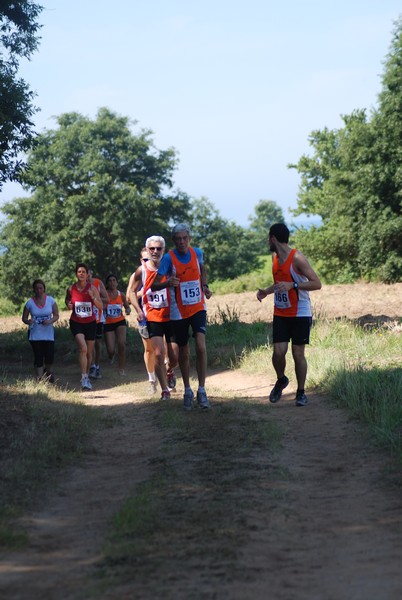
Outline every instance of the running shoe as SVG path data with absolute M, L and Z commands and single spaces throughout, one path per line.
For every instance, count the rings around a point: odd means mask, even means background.
M 183 398 L 183 408 L 188 411 L 192 410 L 192 406 L 194 398 L 194 394 L 192 390 L 188 390 L 190 391 L 185 391 Z
M 295 401 L 296 406 L 306 406 L 308 403 L 308 399 L 305 393 L 303 392 L 297 392 L 296 397 L 296 403 Z
M 197 402 L 199 407 L 203 410 L 208 410 L 210 407 L 207 395 L 205 391 L 202 391 L 198 390 L 197 393 Z
M 96 378 L 96 373 L 97 369 L 95 364 L 93 364 L 90 368 L 89 373 L 89 377 L 92 378 Z
M 99 365 L 98 367 L 97 365 L 95 375 L 95 379 L 101 379 L 102 377 L 100 369 Z
M 148 391 L 150 395 L 151 396 L 152 396 L 157 393 L 158 387 L 158 382 L 156 381 L 149 381 L 148 384 Z
M 83 391 L 88 391 L 92 390 L 92 385 L 89 379 L 89 377 L 83 377 L 81 380 L 81 387 Z
M 282 391 L 286 388 L 289 383 L 289 379 L 285 376 L 284 376 L 282 381 L 278 380 L 277 381 L 274 386 L 270 393 L 269 398 L 269 399 L 271 403 L 275 403 L 279 401 L 282 395 Z
M 167 379 L 168 387 L 170 391 L 174 391 L 176 387 L 176 377 L 174 373 L 173 369 L 168 369 L 167 372 Z
M 163 390 L 161 395 L 161 399 L 162 401 L 166 400 L 170 400 L 170 391 L 168 390 Z

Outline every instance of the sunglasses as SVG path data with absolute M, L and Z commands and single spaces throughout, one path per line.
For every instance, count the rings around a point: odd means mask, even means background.
M 163 248 L 161 247 L 148 247 L 148 250 L 153 251 L 157 251 L 159 252 L 163 250 Z

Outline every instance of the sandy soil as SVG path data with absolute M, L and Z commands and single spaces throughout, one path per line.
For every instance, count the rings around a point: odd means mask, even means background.
M 250 533 L 244 546 L 239 548 L 236 570 L 249 575 L 229 583 L 225 578 L 215 586 L 201 577 L 196 591 L 189 595 L 187 581 L 196 574 L 189 565 L 177 564 L 181 576 L 168 583 L 176 599 L 198 598 L 252 600 L 399 600 L 402 596 L 402 506 L 399 474 L 395 472 L 391 460 L 368 446 L 361 428 L 321 395 L 310 395 L 310 405 L 300 410 L 294 406 L 294 388 L 291 384 L 278 405 L 267 405 L 267 391 L 275 382 L 233 372 L 210 373 L 207 382 L 213 404 L 215 397 L 248 397 L 265 404 L 272 418 L 285 432 L 283 446 L 277 457 L 277 465 L 288 475 L 275 481 L 277 494 L 266 495 L 263 475 L 256 483 L 253 498 L 255 509 L 246 515 Z M 77 466 L 68 471 L 60 484 L 24 522 L 32 543 L 22 552 L 2 554 L 0 569 L 0 597 L 16 600 L 76 600 L 89 597 L 85 592 L 88 575 L 99 559 L 105 531 L 111 517 L 129 492 L 153 473 L 149 458 L 157 452 L 161 434 L 143 400 L 143 383 L 138 382 L 138 395 L 111 388 L 83 395 L 88 404 L 116 410 L 121 418 L 114 427 L 93 438 L 93 451 Z M 353 319 L 392 321 L 401 317 L 402 283 L 395 286 L 358 285 L 350 286 L 328 286 L 314 296 L 315 308 L 330 318 L 346 316 Z M 257 303 L 254 293 L 212 298 L 209 307 L 211 315 L 228 307 L 239 312 L 241 320 L 271 319 L 272 302 Z M 151 595 L 127 586 L 117 591 L 105 592 L 102 598 L 152 599 Z M 258 458 L 262 474 L 266 456 Z M 2 322 L 3 328 L 11 327 L 12 321 Z

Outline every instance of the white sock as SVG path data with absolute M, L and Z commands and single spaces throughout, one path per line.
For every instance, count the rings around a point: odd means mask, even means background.
M 156 381 L 156 377 L 155 372 L 148 372 L 149 381 L 151 382 L 155 382 Z

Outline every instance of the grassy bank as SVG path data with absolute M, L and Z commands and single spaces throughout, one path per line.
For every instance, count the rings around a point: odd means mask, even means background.
M 89 448 L 90 435 L 99 425 L 105 423 L 104 418 L 100 411 L 86 406 L 80 402 L 77 394 L 43 383 L 38 384 L 32 379 L 18 379 L 3 372 L 0 383 L 0 464 L 2 485 L 0 487 L 0 546 L 15 548 L 22 546 L 27 542 L 25 533 L 18 528 L 15 521 L 23 512 L 55 479 L 62 468 L 77 461 Z

